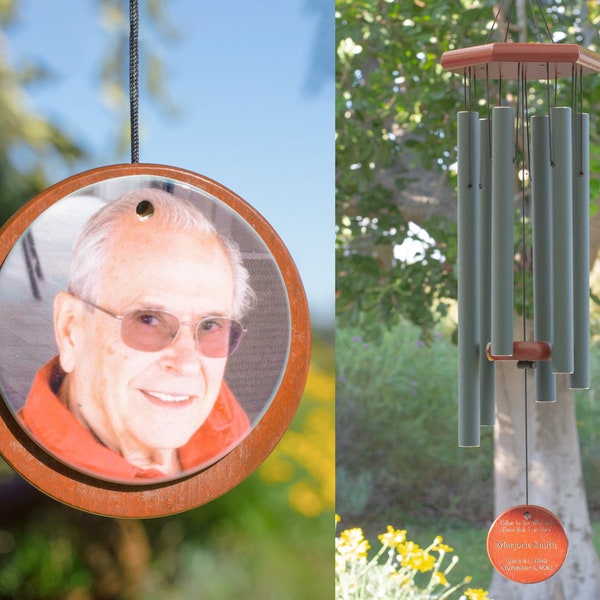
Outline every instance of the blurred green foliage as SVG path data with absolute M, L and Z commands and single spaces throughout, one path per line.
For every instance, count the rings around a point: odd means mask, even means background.
M 365 340 L 360 330 L 352 328 L 338 328 L 336 332 L 336 386 L 337 512 L 347 520 L 352 516 L 363 526 L 376 518 L 379 527 L 392 523 L 402 523 L 399 517 L 446 517 L 480 522 L 492 518 L 493 488 L 492 482 L 493 456 L 491 430 L 482 430 L 481 447 L 472 451 L 457 447 L 457 413 L 455 400 L 457 385 L 456 348 L 450 340 L 450 332 L 441 329 L 433 334 L 429 345 L 422 339 L 420 327 L 402 320 L 375 341 Z M 363 501 L 357 505 L 353 490 L 359 490 Z
M 468 5 L 470 30 L 476 38 L 484 29 L 489 7 L 473 2 L 445 2 L 435 3 L 338 0 L 336 4 L 337 59 L 336 64 L 336 308 L 342 325 L 360 325 L 366 335 L 377 336 L 382 327 L 391 325 L 404 316 L 428 330 L 445 314 L 447 306 L 444 299 L 456 296 L 456 284 L 452 266 L 456 255 L 454 225 L 438 216 L 420 223 L 438 243 L 438 248 L 428 248 L 422 259 L 412 264 L 393 261 L 393 246 L 401 244 L 410 234 L 408 220 L 402 210 L 399 192 L 423 173 L 415 168 L 440 169 L 440 176 L 454 160 L 455 126 L 449 116 L 456 112 L 461 96 L 461 80 L 442 70 L 438 60 L 443 51 L 466 41 L 460 24 Z M 433 257 L 436 250 L 446 257 L 445 263 Z
M 482 428 L 481 447 L 472 449 L 457 447 L 457 412 L 455 399 L 457 386 L 456 348 L 452 341 L 452 325 L 436 330 L 430 343 L 423 341 L 419 327 L 403 319 L 377 341 L 365 340 L 358 328 L 338 328 L 336 333 L 337 459 L 337 510 L 347 521 L 351 519 L 362 527 L 372 523 L 383 528 L 387 523 L 420 522 L 424 520 L 468 522 L 478 524 L 491 522 L 493 515 L 493 444 L 491 428 Z M 596 389 L 600 389 L 600 339 L 595 338 L 591 354 L 592 386 L 590 390 L 576 392 L 578 426 L 585 483 L 589 507 L 593 518 L 600 519 L 600 416 Z

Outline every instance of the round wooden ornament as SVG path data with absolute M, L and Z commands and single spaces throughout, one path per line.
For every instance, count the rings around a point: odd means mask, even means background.
M 98 168 L 61 181 L 32 199 L 0 231 L 0 386 L 4 402 L 0 402 L 0 451 L 10 465 L 32 484 L 56 499 L 81 510 L 115 517 L 149 517 L 169 515 L 205 504 L 239 484 L 267 458 L 289 425 L 300 400 L 308 372 L 311 339 L 308 306 L 299 274 L 282 240 L 258 212 L 228 188 L 202 175 L 170 166 L 134 163 Z
M 507 510 L 497 517 L 488 534 L 487 541 L 487 549 L 490 560 L 497 571 L 510 580 L 525 584 L 538 583 L 551 577 L 560 569 L 566 558 L 568 550 L 568 540 L 564 530 L 557 517 L 545 508 L 533 505 L 520 505 Z

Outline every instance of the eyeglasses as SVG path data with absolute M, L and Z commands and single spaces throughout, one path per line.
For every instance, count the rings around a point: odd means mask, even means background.
M 133 310 L 122 315 L 118 315 L 82 298 L 77 299 L 112 317 L 121 321 L 121 337 L 123 342 L 132 349 L 148 352 L 155 352 L 165 349 L 177 336 L 183 325 L 194 326 L 195 339 L 198 350 L 206 357 L 215 358 L 222 358 L 232 355 L 238 347 L 244 332 L 242 324 L 235 320 L 218 316 L 208 316 L 196 322 L 181 322 L 177 316 L 167 311 L 156 309 L 143 309 Z

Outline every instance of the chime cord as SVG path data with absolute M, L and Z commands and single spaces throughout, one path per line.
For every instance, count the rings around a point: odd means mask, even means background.
M 521 110 L 521 123 L 520 127 L 522 152 L 521 197 L 521 226 L 522 244 L 521 255 L 522 295 L 522 327 L 523 341 L 527 340 L 527 252 L 526 207 L 525 174 L 526 170 L 531 171 L 531 162 L 528 142 L 529 138 L 529 113 L 527 97 L 527 81 L 525 72 L 519 68 L 518 84 L 521 89 L 517 96 L 521 104 L 517 108 L 517 139 L 519 134 L 518 117 Z M 528 365 L 524 367 L 524 413 L 525 475 L 525 504 L 529 505 L 529 456 L 528 423 Z
M 503 42 L 507 42 L 509 35 L 513 17 L 515 4 L 515 0 L 511 0 L 508 10 L 508 14 L 506 22 L 506 29 Z M 499 18 L 503 11 L 506 0 L 502 0 L 498 9 L 497 10 L 494 20 L 487 34 L 486 43 L 490 42 L 492 33 L 498 22 Z M 551 42 L 553 42 L 551 33 L 540 0 L 535 0 L 535 3 L 541 16 L 544 26 L 546 34 Z M 537 36 L 540 43 L 542 39 L 542 34 L 541 29 L 537 21 L 535 9 L 532 0 L 528 2 L 532 15 Z
M 129 81 L 130 103 L 130 128 L 131 150 L 131 163 L 139 163 L 139 47 L 138 43 L 139 33 L 139 17 L 138 0 L 130 0 L 129 6 L 130 12 L 129 62 Z

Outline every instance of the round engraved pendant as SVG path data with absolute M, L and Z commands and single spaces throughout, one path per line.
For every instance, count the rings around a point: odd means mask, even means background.
M 560 569 L 567 555 L 568 541 L 564 529 L 555 515 L 546 509 L 535 505 L 520 505 L 507 510 L 497 517 L 490 529 L 487 540 L 487 549 L 490 560 L 497 571 L 510 580 L 525 584 L 541 582 L 551 577 Z

